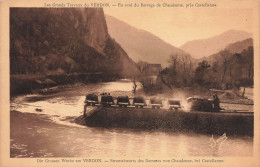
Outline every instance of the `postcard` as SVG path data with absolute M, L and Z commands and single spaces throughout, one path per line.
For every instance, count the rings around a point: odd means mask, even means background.
M 0 166 L 6 167 L 65 166 L 100 166 L 104 167 L 117 166 L 213 166 L 227 166 L 256 167 L 260 165 L 259 154 L 259 80 L 258 75 L 259 65 L 259 0 L 229 0 L 225 1 L 213 0 L 67 0 L 15 1 L 0 1 L 1 13 L 1 58 L 0 74 L 1 84 L 0 88 L 1 114 L 1 143 Z

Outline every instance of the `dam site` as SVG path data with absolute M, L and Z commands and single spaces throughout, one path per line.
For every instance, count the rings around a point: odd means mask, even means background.
M 53 88 L 43 94 L 20 95 L 14 98 L 11 103 L 11 157 L 53 157 L 62 156 L 66 157 L 85 156 L 90 156 L 93 154 L 104 157 L 108 153 L 114 157 L 118 156 L 122 157 L 133 156 L 148 157 L 159 156 L 163 157 L 167 155 L 175 156 L 179 155 L 188 156 L 237 156 L 247 156 L 252 154 L 253 149 L 253 113 L 252 105 L 243 105 L 235 107 L 231 105 L 227 112 L 221 111 L 217 113 L 211 112 L 172 110 L 163 107 L 154 109 L 150 106 L 141 108 L 117 106 L 103 107 L 101 105 L 93 106 L 87 106 L 86 116 L 83 116 L 86 94 L 105 92 L 109 92 L 113 97 L 124 96 L 134 97 L 132 90 L 133 84 L 131 80 L 119 80 L 114 82 L 99 83 L 84 85 L 70 85 Z M 180 99 L 181 102 L 192 95 L 179 94 L 175 99 Z M 226 140 L 216 145 L 214 143 L 225 134 L 227 136 Z M 236 113 L 229 112 L 236 109 L 243 110 Z M 70 140 L 73 141 L 70 145 L 65 144 Z M 66 145 L 66 151 L 62 148 Z M 238 147 L 242 149 L 237 150 Z

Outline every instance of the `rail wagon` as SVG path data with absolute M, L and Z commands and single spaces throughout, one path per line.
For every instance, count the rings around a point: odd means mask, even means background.
M 86 97 L 85 102 L 87 106 L 91 106 L 89 105 L 96 106 L 94 105 L 99 104 L 98 97 L 97 95 L 93 94 L 90 94 L 86 95 Z
M 153 98 L 151 100 L 150 98 L 150 103 L 153 109 L 154 108 L 158 108 L 158 109 L 162 107 L 163 107 L 162 100 L 161 99 Z
M 137 109 L 138 107 L 143 108 L 144 106 L 148 106 L 147 105 L 144 98 L 142 97 L 134 97 L 133 102 L 133 107 L 134 105 Z
M 125 107 L 130 106 L 130 104 L 129 97 L 127 96 L 119 96 L 117 99 L 117 105 L 119 105 L 119 107 Z
M 179 100 L 168 100 L 169 109 L 172 110 L 177 110 L 182 107 L 181 106 L 181 105 Z
M 110 106 L 115 104 L 114 101 L 113 97 L 109 95 L 104 95 L 102 96 L 101 97 L 101 105 L 106 106 Z

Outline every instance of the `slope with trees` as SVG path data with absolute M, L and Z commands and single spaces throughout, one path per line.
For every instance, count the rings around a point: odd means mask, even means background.
M 95 72 L 112 73 L 123 75 L 137 70 L 135 64 L 124 51 L 110 36 L 108 32 L 103 10 L 91 8 L 83 9 L 69 8 L 71 9 L 24 8 L 10 8 L 10 70 L 11 74 L 42 74 L 73 73 L 77 72 L 91 73 Z
M 247 39 L 229 45 L 223 50 L 215 54 L 210 56 L 203 59 L 198 60 L 196 63 L 192 63 L 187 57 L 185 61 L 184 58 L 185 57 L 171 56 L 170 62 L 170 66 L 162 70 L 159 77 L 160 77 L 163 83 L 169 87 L 202 86 L 200 87 L 215 88 L 222 88 L 226 89 L 233 88 L 238 88 L 241 86 L 252 86 L 254 79 L 254 54 L 253 43 L 252 39 Z

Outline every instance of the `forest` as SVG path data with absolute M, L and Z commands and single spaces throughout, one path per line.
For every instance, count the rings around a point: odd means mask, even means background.
M 156 83 L 150 81 L 149 78 L 142 76 L 142 72 L 145 67 L 145 62 L 138 62 L 140 74 L 139 79 L 144 86 L 142 87 L 147 88 L 147 91 L 161 91 L 162 87 L 166 87 L 170 89 L 174 88 L 189 87 L 199 87 L 221 89 L 238 89 L 241 87 L 252 87 L 254 83 L 254 50 L 251 45 L 240 53 L 231 53 L 229 50 L 225 49 L 221 51 L 215 55 L 217 57 L 215 61 L 210 61 L 208 57 L 201 60 L 194 60 L 190 55 L 186 54 L 185 55 L 175 54 L 170 55 L 169 62 L 169 66 L 161 70 L 158 75 Z

